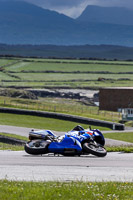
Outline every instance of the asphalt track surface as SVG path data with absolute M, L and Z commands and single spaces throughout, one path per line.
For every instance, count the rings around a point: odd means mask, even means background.
M 106 157 L 102 158 L 97 157 L 92 155 L 71 157 L 57 156 L 52 155 L 54 154 L 48 154 L 40 156 L 33 156 L 28 154 L 24 151 L 12 152 L 14 151 L 0 151 L 0 179 L 4 179 L 22 181 L 22 180 L 29 181 L 88 181 L 110 181 L 129 182 L 133 182 L 133 153 L 122 153 L 118 152 L 112 153 L 108 153 Z M 27 128 L 7 126 L 0 126 L 1 132 L 14 133 L 16 134 L 28 136 L 28 132 L 32 129 Z M 57 133 L 60 134 L 62 133 Z
M 105 158 L 99 158 L 91 155 L 85 156 L 75 157 L 53 156 L 52 154 L 40 156 L 34 156 L 26 154 L 24 151 L 15 152 L 11 151 L 0 151 L 0 179 L 5 179 L 19 181 L 25 180 L 26 181 L 110 181 L 129 182 L 133 182 L 133 154 L 113 153 L 109 153 Z

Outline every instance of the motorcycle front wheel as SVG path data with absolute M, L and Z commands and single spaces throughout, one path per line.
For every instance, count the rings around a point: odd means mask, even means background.
M 32 140 L 26 143 L 24 148 L 27 153 L 30 154 L 36 155 L 43 154 L 49 153 L 48 152 L 48 144 L 50 144 L 46 141 L 42 140 Z
M 88 153 L 90 153 L 94 155 L 99 157 L 103 157 L 107 155 L 107 152 L 105 148 L 94 143 L 84 143 L 83 145 L 83 149 Z

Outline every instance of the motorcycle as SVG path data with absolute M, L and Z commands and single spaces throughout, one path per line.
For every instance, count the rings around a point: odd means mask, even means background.
M 107 152 L 105 148 L 104 149 L 105 140 L 103 134 L 97 129 L 88 129 L 84 129 L 82 126 L 78 125 L 70 131 L 68 132 L 64 135 L 60 136 L 56 136 L 52 131 L 48 130 L 43 130 L 37 131 L 31 130 L 29 133 L 29 140 L 25 145 L 25 151 L 29 154 L 37 155 L 42 154 L 54 153 L 54 155 L 59 154 L 66 156 L 74 156 L 78 155 L 79 156 L 85 154 L 92 154 L 99 157 L 103 157 L 106 156 Z

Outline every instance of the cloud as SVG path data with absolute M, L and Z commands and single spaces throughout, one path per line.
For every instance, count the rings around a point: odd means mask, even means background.
M 80 1 L 79 0 L 79 4 L 72 4 L 72 6 L 66 5 L 68 6 L 64 7 L 63 6 L 59 8 L 58 7 L 58 12 L 63 12 L 64 14 L 74 18 L 78 17 L 83 11 L 87 6 L 88 5 L 94 5 L 95 0 L 94 2 L 94 0 L 88 0 L 90 1 L 86 0 L 82 1 L 84 0 Z
M 132 6 L 133 8 L 133 1 L 131 0 L 97 0 L 97 5 L 104 6 L 113 6 L 122 7 L 126 7 L 130 8 Z
M 87 5 L 95 5 L 97 2 L 97 0 L 24 0 L 31 3 L 33 3 L 42 7 L 45 8 L 52 10 L 54 10 L 60 13 L 64 13 L 64 14 L 75 18 L 81 14 L 84 9 L 85 9 Z
M 92 5 L 105 6 L 110 7 L 108 6 L 126 7 L 132 9 L 133 9 L 133 0 L 29 0 L 29 1 L 39 2 L 40 6 L 44 7 L 42 8 L 47 8 L 52 10 L 56 10 L 58 12 L 63 13 L 71 17 L 75 18 L 79 16 L 87 6 L 88 5 Z
M 108 6 L 113 6 L 122 7 L 133 8 L 133 0 L 16 0 L 19 1 L 25 1 L 37 5 L 46 9 L 54 10 L 60 13 L 64 13 L 64 14 L 74 18 L 78 17 L 83 11 L 86 7 L 87 5 L 91 5 Z M 0 0 L 1 1 L 7 1 L 5 0 Z M 13 1 L 15 0 L 11 0 L 9 1 Z

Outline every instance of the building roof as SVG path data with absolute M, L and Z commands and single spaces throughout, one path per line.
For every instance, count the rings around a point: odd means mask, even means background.
M 133 87 L 106 87 L 104 88 L 99 88 L 102 89 L 120 89 L 118 90 L 125 89 L 129 89 L 133 90 Z

